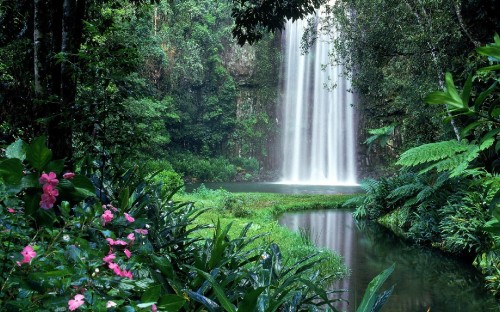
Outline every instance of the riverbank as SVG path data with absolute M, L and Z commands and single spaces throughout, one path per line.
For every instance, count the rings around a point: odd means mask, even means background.
M 233 193 L 223 190 L 211 190 L 202 186 L 191 193 L 179 193 L 174 196 L 174 200 L 194 202 L 199 209 L 209 208 L 194 221 L 198 224 L 216 224 L 219 219 L 223 227 L 231 223 L 230 237 L 237 236 L 248 223 L 252 223 L 248 235 L 265 235 L 260 239 L 269 242 L 276 242 L 282 250 L 284 259 L 290 263 L 313 253 L 318 252 L 327 259 L 320 272 L 324 276 L 331 276 L 331 280 L 337 280 L 348 276 L 349 271 L 341 257 L 328 249 L 316 247 L 306 236 L 292 231 L 278 224 L 276 217 L 285 212 L 324 209 L 337 209 L 341 207 L 342 203 L 354 195 L 298 195 L 263 193 Z M 210 228 L 203 232 L 208 238 L 213 232 Z M 256 241 L 254 245 L 260 242 Z

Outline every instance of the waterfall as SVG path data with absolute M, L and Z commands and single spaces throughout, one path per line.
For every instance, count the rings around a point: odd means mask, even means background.
M 350 92 L 351 84 L 349 80 L 341 74 L 343 69 L 340 65 L 336 66 L 325 66 L 329 61 L 330 43 L 320 35 L 315 44 L 307 54 L 303 55 L 299 46 L 307 23 L 306 19 L 293 22 L 289 21 L 285 30 L 284 59 L 281 105 L 283 112 L 282 128 L 283 132 L 283 183 L 301 184 L 351 185 L 356 184 L 355 128 L 354 95 Z M 336 85 L 333 89 L 326 87 Z M 317 20 L 322 20 L 319 15 Z

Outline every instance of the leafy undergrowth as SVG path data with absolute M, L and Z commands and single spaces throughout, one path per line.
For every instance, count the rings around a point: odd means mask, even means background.
M 354 195 L 308 195 L 261 193 L 231 193 L 221 189 L 217 190 L 210 190 L 202 187 L 191 193 L 178 194 L 173 197 L 178 200 L 196 202 L 198 207 L 208 209 L 196 219 L 197 224 L 215 224 L 219 219 L 222 225 L 233 224 L 229 236 L 234 236 L 249 223 L 252 224 L 249 230 L 249 235 L 263 235 L 261 239 L 268 243 L 278 243 L 282 248 L 283 256 L 286 262 L 292 263 L 310 254 L 318 252 L 327 259 L 325 264 L 320 267 L 320 274 L 324 276 L 331 276 L 332 280 L 348 276 L 348 271 L 340 256 L 327 249 L 318 248 L 309 240 L 299 233 L 294 232 L 280 225 L 276 217 L 285 212 L 319 209 L 337 209 L 348 199 Z M 213 234 L 210 229 L 198 232 L 208 237 Z M 248 247 L 253 248 L 259 243 L 255 242 Z
M 88 176 L 67 171 L 63 161 L 52 160 L 52 153 L 45 144 L 45 138 L 38 138 L 27 144 L 19 140 L 5 148 L 0 157 L 0 311 L 154 311 L 290 311 L 336 311 L 333 305 L 340 297 L 332 291 L 326 291 L 332 278 L 344 277 L 347 272 L 340 259 L 325 251 L 317 251 L 309 241 L 278 226 L 273 218 L 280 203 L 268 199 L 270 206 L 253 211 L 245 206 L 244 197 L 220 196 L 222 207 L 213 203 L 217 209 L 207 210 L 204 201 L 199 208 L 189 200 L 174 201 L 166 187 L 143 180 L 136 167 L 111 176 L 104 176 L 98 171 Z

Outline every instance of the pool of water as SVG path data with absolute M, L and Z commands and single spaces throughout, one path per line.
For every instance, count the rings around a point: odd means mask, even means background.
M 333 286 L 334 289 L 345 289 L 350 290 L 341 297 L 350 301 L 349 305 L 342 305 L 337 308 L 348 311 L 354 311 L 361 301 L 365 288 L 372 278 L 396 262 L 396 269 L 385 284 L 383 290 L 395 285 L 393 293 L 383 308 L 382 312 L 465 312 L 500 311 L 500 306 L 489 293 L 484 290 L 481 283 L 481 277 L 473 267 L 457 259 L 452 259 L 436 251 L 408 244 L 377 224 L 355 221 L 350 211 L 330 211 L 332 210 L 285 214 L 279 219 L 279 223 L 297 232 L 301 227 L 318 246 L 329 248 L 340 254 L 351 271 L 351 276 Z
M 345 186 L 319 185 L 309 185 L 287 184 L 264 182 L 247 182 L 249 183 L 242 182 L 240 183 L 231 182 L 227 183 L 203 183 L 209 189 L 224 189 L 231 192 L 255 192 L 270 193 L 293 194 L 352 194 L 361 192 L 360 187 L 355 185 Z M 188 193 L 199 187 L 202 184 L 186 184 L 185 188 Z

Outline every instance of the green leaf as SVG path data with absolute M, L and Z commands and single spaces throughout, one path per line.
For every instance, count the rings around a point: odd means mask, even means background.
M 71 208 L 70 207 L 69 203 L 66 201 L 62 201 L 60 205 L 60 210 L 64 218 L 69 218 Z
M 483 230 L 487 232 L 492 233 L 496 235 L 500 235 L 500 221 L 499 221 L 496 219 L 489 221 L 484 225 Z
M 430 92 L 425 98 L 424 101 L 429 104 L 436 104 L 440 105 L 445 104 L 449 104 L 457 108 L 462 109 L 463 107 L 462 103 L 456 103 L 452 97 L 447 93 L 440 91 Z
M 252 312 L 256 310 L 257 304 L 258 299 L 260 295 L 266 288 L 264 287 L 259 287 L 256 289 L 254 289 L 247 292 L 246 293 L 243 299 L 238 306 L 237 312 Z
M 445 82 L 447 90 L 446 90 L 452 99 L 452 102 L 446 103 L 460 108 L 465 108 L 465 106 L 460 96 L 459 95 L 454 83 L 451 73 L 447 72 L 445 75 Z
M 377 276 L 369 283 L 362 300 L 361 303 L 355 312 L 371 312 L 374 305 L 378 297 L 377 293 L 379 289 L 382 285 L 392 273 L 395 268 L 395 264 L 385 270 Z
M 468 107 L 468 104 L 472 87 L 472 77 L 470 74 L 464 85 L 461 98 L 464 105 L 464 106 Z
M 474 102 L 474 109 L 477 113 L 479 111 L 481 106 L 485 100 L 495 89 L 496 88 L 497 82 L 494 82 L 488 89 L 480 93 L 479 95 Z
M 7 158 L 16 158 L 22 161 L 26 158 L 26 151 L 27 147 L 25 143 L 21 140 L 16 140 L 15 142 L 9 145 L 6 149 L 5 153 Z
M 487 72 L 491 71 L 500 70 L 500 64 L 496 65 L 493 65 L 481 68 L 476 71 L 480 72 Z
M 234 305 L 230 302 L 221 286 L 219 285 L 211 275 L 205 272 L 194 267 L 188 266 L 190 268 L 194 270 L 204 277 L 211 285 L 214 291 L 217 298 L 224 309 L 229 312 L 236 312 Z
M 127 209 L 129 205 L 129 198 L 130 196 L 128 187 L 124 187 L 126 188 L 122 189 L 119 195 L 119 207 L 121 211 L 128 211 Z
M 500 60 L 500 46 L 495 46 L 491 45 L 489 46 L 485 46 L 476 48 L 476 51 L 480 54 L 485 56 L 492 57 L 498 60 Z
M 5 184 L 9 186 L 20 187 L 21 183 L 21 179 L 23 178 L 23 171 L 24 167 L 23 166 L 20 159 L 16 158 L 10 158 L 4 160 L 0 162 L 0 176 L 3 180 Z
M 57 174 L 58 175 L 60 175 L 63 170 L 64 166 L 64 160 L 55 160 L 48 163 L 45 169 L 49 172 L 51 172 L 51 171 Z
M 157 302 L 159 297 L 160 297 L 161 287 L 160 285 L 154 285 L 147 289 L 143 294 L 141 298 L 141 301 L 145 303 L 148 302 L 153 302 L 153 303 Z
M 477 121 L 468 125 L 463 129 L 460 132 L 460 136 L 463 138 L 469 135 L 470 131 L 474 129 L 483 123 L 483 121 Z
M 26 151 L 26 158 L 33 168 L 41 172 L 49 162 L 52 157 L 52 151 L 46 147 L 46 138 L 42 136 L 35 139 L 33 141 L 28 147 Z
M 157 307 L 162 311 L 171 312 L 176 312 L 180 310 L 182 308 L 186 301 L 183 297 L 177 295 L 167 294 L 162 296 L 161 296 L 158 301 Z

